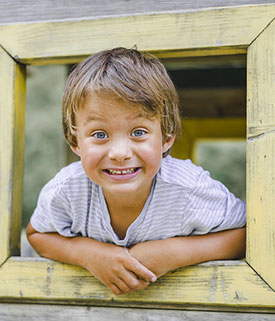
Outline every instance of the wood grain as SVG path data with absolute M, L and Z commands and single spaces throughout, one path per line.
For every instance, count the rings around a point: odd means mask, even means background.
M 274 164 L 275 156 L 275 61 L 275 21 L 273 21 L 261 34 L 249 48 L 248 53 L 248 77 L 247 108 L 248 132 L 247 157 L 248 161 L 247 168 L 247 195 L 248 199 L 247 206 L 248 214 L 248 251 L 247 255 L 248 261 L 266 281 L 275 290 L 275 236 L 274 232 L 275 220 L 275 168 Z
M 121 15 L 131 15 L 151 12 L 155 13 L 165 11 L 204 9 L 204 8 L 223 7 L 248 5 L 257 4 L 268 4 L 275 2 L 271 0 L 209 0 L 205 1 L 199 0 L 195 1 L 189 0 L 172 0 L 168 1 L 158 0 L 111 0 L 95 1 L 85 0 L 71 1 L 61 0 L 53 2 L 50 0 L 31 0 L 18 2 L 18 0 L 0 0 L 0 23 L 14 23 L 23 22 L 44 21 L 68 19 L 81 19 L 85 18 Z
M 0 301 L 40 302 L 63 303 L 69 304 L 73 303 L 93 305 L 139 307 L 178 308 L 192 308 L 231 309 L 257 311 L 275 311 L 275 294 L 263 281 L 246 263 L 241 261 L 213 262 L 180 269 L 163 277 L 143 291 L 134 292 L 123 296 L 115 296 L 103 285 L 82 268 L 59 263 L 43 259 L 35 259 L 11 258 L 0 268 Z
M 120 308 L 81 306 L 48 305 L 28 304 L 7 304 L 2 303 L 0 306 L 0 319 L 6 321 L 12 321 L 16 320 L 25 321 L 62 321 L 67 319 L 81 321 L 120 321 L 122 320 L 131 321 L 143 320 L 150 321 L 202 321 L 200 320 L 209 321 L 274 321 L 274 314 L 265 314 L 259 313 L 255 314 L 251 313 L 214 312 L 202 311 L 166 310 L 162 309 Z
M 84 20 L 4 25 L 0 27 L 0 43 L 13 57 L 21 62 L 31 64 L 43 64 L 76 62 L 91 54 L 101 50 L 118 46 L 131 47 L 136 45 L 139 50 L 152 52 L 163 58 L 214 55 L 220 55 L 245 53 L 248 46 L 275 16 L 275 5 L 264 5 L 260 6 L 252 6 L 210 10 L 184 13 L 178 12 L 159 14 L 151 14 Z
M 0 185 L 0 233 L 1 237 L 0 248 L 0 264 L 4 261 L 11 255 L 20 254 L 21 211 L 22 195 L 22 190 L 24 146 L 24 113 L 25 91 L 25 77 L 24 68 L 15 63 L 11 57 L 0 47 L 0 63 L 1 67 L 0 72 L 0 126 L 1 130 L 0 141 L 0 174 L 1 178 Z

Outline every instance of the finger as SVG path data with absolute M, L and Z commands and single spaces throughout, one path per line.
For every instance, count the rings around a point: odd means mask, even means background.
M 124 293 L 116 286 L 118 285 L 111 283 L 113 284 L 107 285 L 112 292 L 112 293 L 116 295 L 120 295 Z
M 122 294 L 126 293 L 130 293 L 132 290 L 131 286 L 130 288 L 129 286 L 123 279 L 119 278 L 117 278 L 114 282 L 114 283 L 118 289 L 122 292 Z
M 155 282 L 157 279 L 156 275 L 148 269 L 137 260 L 128 253 L 128 254 L 131 258 L 132 259 L 127 262 L 126 268 L 134 273 L 138 278 L 148 282 Z
M 141 280 L 143 279 L 138 279 L 136 275 L 130 271 L 127 271 L 123 277 L 123 279 L 130 289 L 135 290 L 142 290 L 146 288 L 150 283 L 147 281 Z

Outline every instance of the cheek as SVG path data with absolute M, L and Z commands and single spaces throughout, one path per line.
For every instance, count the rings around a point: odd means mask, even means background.
M 84 149 L 81 155 L 81 159 L 82 165 L 85 171 L 90 171 L 95 169 L 98 165 L 102 157 L 102 152 L 96 148 L 89 147 Z
M 155 143 L 143 149 L 141 153 L 143 159 L 147 164 L 147 166 L 155 170 L 157 170 L 159 169 L 162 158 L 162 143 L 160 142 L 155 142 Z

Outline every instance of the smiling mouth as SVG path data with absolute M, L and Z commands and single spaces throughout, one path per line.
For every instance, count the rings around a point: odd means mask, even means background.
M 135 172 L 140 168 L 138 167 L 134 168 L 120 170 L 116 169 L 105 169 L 104 171 L 109 174 L 114 175 L 124 175 L 131 174 Z

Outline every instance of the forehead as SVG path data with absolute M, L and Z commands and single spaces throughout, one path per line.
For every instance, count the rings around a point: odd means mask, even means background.
M 140 118 L 144 118 L 151 119 L 156 117 L 151 113 L 153 112 L 148 111 L 145 106 L 132 102 L 110 94 L 102 93 L 89 93 L 85 98 L 84 102 L 76 113 L 76 119 L 81 115 L 89 115 L 89 118 L 97 120 L 103 118 L 103 119 L 113 117 L 114 121 L 117 117 L 126 116 L 130 119 Z

